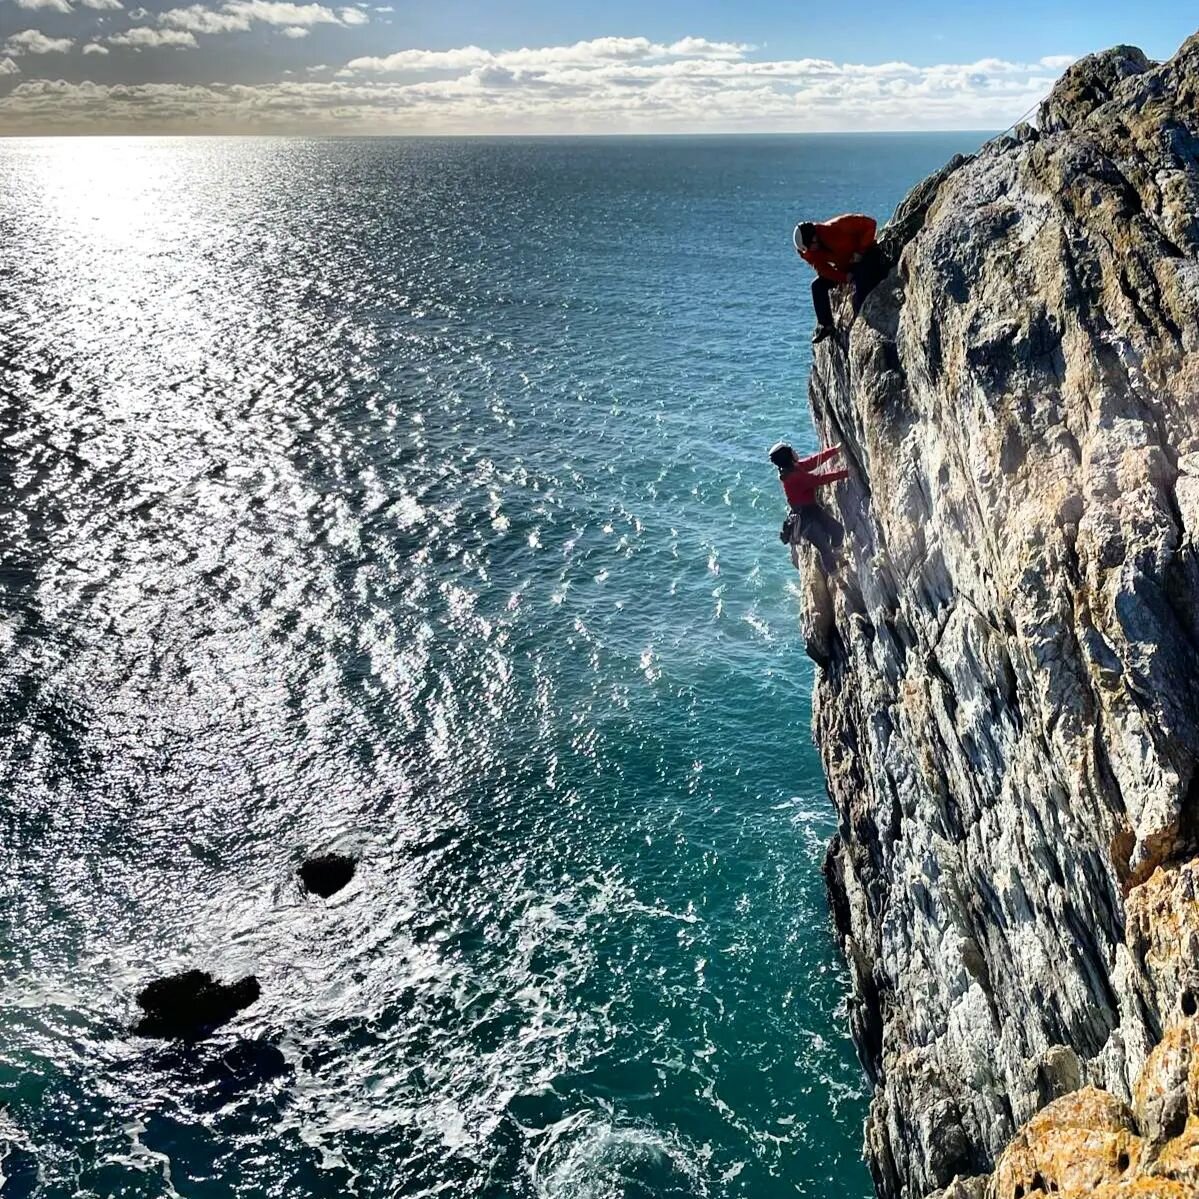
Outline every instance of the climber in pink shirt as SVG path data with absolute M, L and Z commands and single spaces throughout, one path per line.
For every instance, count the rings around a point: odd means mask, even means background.
M 836 564 L 836 552 L 841 546 L 844 535 L 843 526 L 816 503 L 816 489 L 848 478 L 848 470 L 838 469 L 821 473 L 816 469 L 840 453 L 839 445 L 821 451 L 805 458 L 798 458 L 790 445 L 780 442 L 770 448 L 769 459 L 778 468 L 780 480 L 792 513 L 784 527 L 784 540 L 790 544 L 792 560 L 798 570 L 798 542 L 801 537 L 810 542 L 820 553 L 826 574 L 832 572 Z

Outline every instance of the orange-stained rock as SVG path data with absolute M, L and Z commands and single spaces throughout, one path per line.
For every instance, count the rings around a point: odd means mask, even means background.
M 1192 1115 L 1181 1133 L 1165 1143 L 1156 1157 L 1145 1169 L 1145 1173 L 1157 1178 L 1168 1179 L 1187 1184 L 1190 1196 L 1199 1195 L 1199 1117 Z
M 1199 1055 L 1195 1054 L 1197 1032 L 1194 1021 L 1188 1019 L 1170 1028 L 1152 1052 L 1135 1085 L 1133 1098 L 1136 1121 L 1142 1134 L 1151 1145 L 1157 1146 L 1178 1135 L 1185 1127 L 1189 1116 L 1198 1110 L 1188 1092 L 1191 1078 L 1199 1082 Z
M 1104 1184 L 1118 1183 L 1137 1171 L 1142 1152 L 1142 1142 L 1136 1134 L 1132 1113 L 1127 1106 L 1110 1094 L 1090 1086 L 1054 1101 L 1026 1123 L 999 1159 L 992 1183 L 996 1199 L 1015 1199 L 1042 1194 L 1075 1192 L 1088 1195 Z
M 1003 1152 L 985 1190 L 988 1199 L 1199 1199 L 1199 1021 L 1188 1018 L 1169 1028 L 1151 1054 L 1134 1088 L 1134 1109 L 1099 1088 L 1088 1087 L 1050 1103 L 1022 1127 Z
M 1126 900 L 1126 943 L 1139 967 L 1143 970 L 1148 990 L 1144 997 L 1165 1026 L 1199 1014 L 1199 860 L 1192 860 L 1170 869 L 1157 868 L 1148 880 L 1131 890 Z
M 1085 1195 L 1090 1199 L 1195 1199 L 1195 1188 L 1167 1180 L 1151 1178 L 1139 1178 L 1132 1181 L 1105 1185 L 1093 1191 L 1073 1193 L 1068 1195 L 1059 1194 L 1056 1199 L 1083 1199 Z

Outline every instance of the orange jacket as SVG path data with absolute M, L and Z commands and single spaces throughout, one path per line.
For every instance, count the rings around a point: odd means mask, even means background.
M 815 239 L 811 247 L 801 251 L 801 257 L 815 268 L 820 276 L 837 283 L 848 282 L 853 255 L 863 253 L 875 243 L 876 222 L 873 218 L 859 214 L 845 214 L 823 223 L 815 223 Z

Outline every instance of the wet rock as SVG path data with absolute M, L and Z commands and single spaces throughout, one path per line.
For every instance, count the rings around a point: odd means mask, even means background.
M 332 853 L 310 858 L 301 865 L 299 872 L 302 883 L 306 890 L 324 898 L 328 898 L 345 887 L 353 878 L 356 868 L 356 859 L 342 854 Z
M 227 1022 L 238 1012 L 256 1001 L 261 994 L 257 977 L 247 976 L 232 984 L 221 983 L 204 971 L 190 970 L 150 983 L 138 995 L 136 1000 L 145 1013 L 133 1030 L 138 1036 L 192 1040 L 200 1039 Z
M 1097 1089 L 1124 1105 L 1163 1031 L 1199 1007 L 1199 596 L 1199 36 L 1160 66 L 1126 46 L 1076 64 L 1045 103 L 1040 128 L 997 139 L 916 190 L 881 236 L 897 266 L 866 302 L 845 347 L 831 339 L 815 349 L 809 401 L 824 440 L 843 443 L 852 476 L 837 492 L 846 561 L 824 594 L 808 589 L 803 637 L 820 665 L 812 718 L 840 828 L 825 872 L 854 990 L 851 1028 L 873 1086 L 866 1154 L 884 1199 L 920 1199 L 960 1177 L 989 1173 L 1015 1136 L 1043 1107 L 1061 1118 Z M 1104 1163 L 1091 1187 L 1124 1187 L 1107 1150 L 1140 1132 L 1062 1127 L 1079 1163 Z M 1166 1111 L 1151 1135 L 1154 1147 L 1178 1119 Z M 1176 1176 L 1137 1184 L 1169 1189 Z

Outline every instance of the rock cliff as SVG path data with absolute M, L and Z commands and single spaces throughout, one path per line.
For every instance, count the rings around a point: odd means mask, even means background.
M 1128 46 L 1084 59 L 1069 70 L 1041 108 L 1039 120 L 954 163 L 912 192 L 881 237 L 896 264 L 843 341 L 817 347 L 809 395 L 819 429 L 844 445 L 852 473 L 836 499 L 848 533 L 844 565 L 826 588 L 813 561 L 805 562 L 804 638 L 820 668 L 812 717 L 840 827 L 825 864 L 831 903 L 853 979 L 852 1030 L 874 1090 L 866 1146 L 880 1196 L 920 1199 L 933 1193 L 1018 1199 L 1046 1194 L 1199 1194 L 1199 1117 L 1186 1101 L 1191 1025 L 1199 995 L 1199 650 L 1199 35 L 1159 66 Z M 1161 1085 L 1173 1098 L 1153 1106 L 1137 1089 Z M 1172 1045 L 1169 1069 L 1152 1056 Z

